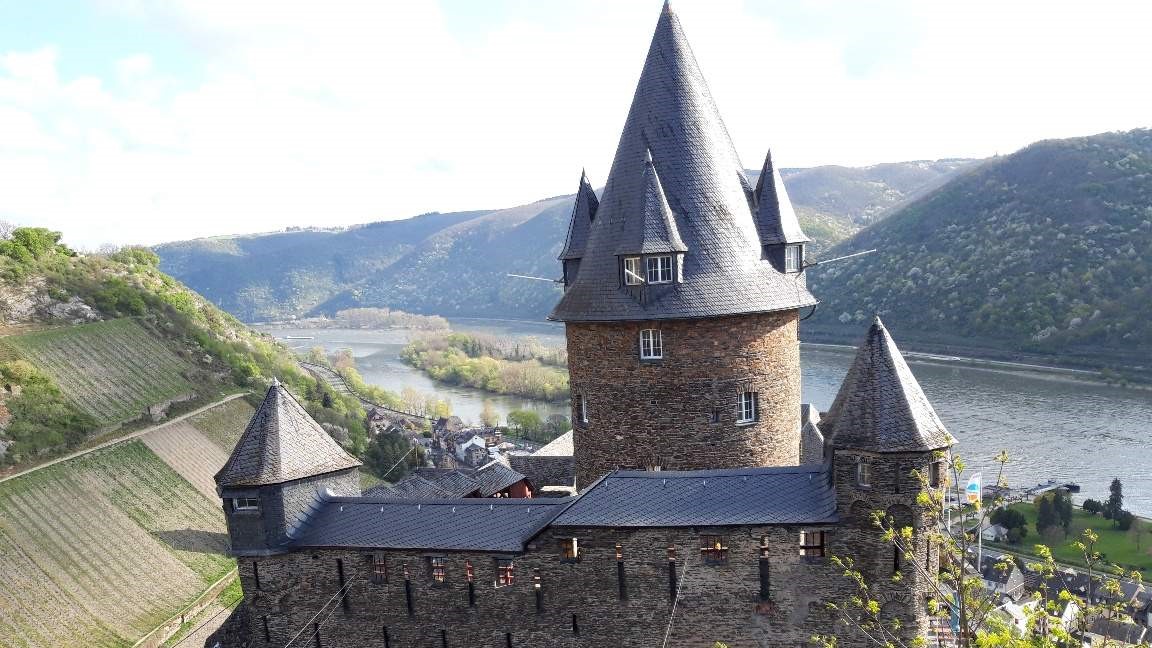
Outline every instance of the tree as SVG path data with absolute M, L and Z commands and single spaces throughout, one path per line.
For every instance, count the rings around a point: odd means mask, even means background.
M 369 445 L 364 455 L 364 462 L 371 472 L 381 479 L 393 482 L 397 481 L 408 474 L 410 466 L 419 465 L 419 457 L 415 451 L 417 447 L 412 445 L 398 432 L 393 431 L 384 434 L 376 435 Z
M 1103 506 L 1100 501 L 1092 499 L 1086 499 L 1082 505 L 1084 511 L 1092 515 L 1098 514 L 1103 510 Z
M 1111 519 L 1115 520 L 1123 510 L 1123 498 L 1122 483 L 1118 478 L 1114 478 L 1110 485 L 1110 493 L 1109 497 L 1105 503 L 1103 512 L 1106 519 Z
M 492 404 L 489 400 L 485 399 L 483 402 L 482 410 L 480 414 L 480 419 L 482 424 L 487 427 L 496 427 L 499 423 L 499 416 Z
M 1037 511 L 1037 519 L 1036 524 L 1037 532 L 1042 534 L 1048 529 L 1057 524 L 1057 517 L 1052 505 L 1052 501 L 1050 497 L 1043 496 L 1037 499 L 1036 503 Z
M 539 414 L 533 410 L 526 410 L 516 409 L 507 413 L 506 418 L 509 426 L 513 432 L 520 436 L 529 437 L 539 432 L 542 427 L 542 420 Z
M 1061 490 L 1057 490 L 1054 494 L 1054 511 L 1064 532 L 1066 539 L 1071 530 L 1072 514 L 1073 508 L 1070 495 L 1067 491 Z
M 309 351 L 306 358 L 307 362 L 318 365 L 327 366 L 330 364 L 324 347 L 320 346 L 313 346 Z
M 1114 522 L 1117 528 L 1122 531 L 1127 531 L 1131 529 L 1135 521 L 1135 515 L 1126 510 L 1121 510 L 1114 518 Z

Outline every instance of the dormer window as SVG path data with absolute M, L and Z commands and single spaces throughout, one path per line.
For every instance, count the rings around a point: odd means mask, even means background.
M 645 360 L 660 359 L 663 357 L 662 350 L 662 338 L 660 330 L 656 329 L 645 329 L 641 331 L 640 342 L 640 357 Z
M 259 498 L 255 497 L 237 497 L 233 499 L 233 511 L 246 511 L 250 512 L 259 511 Z
M 650 284 L 671 283 L 673 280 L 673 257 L 669 255 L 649 257 L 646 260 L 647 282 Z
M 624 265 L 624 283 L 627 285 L 639 285 L 643 284 L 645 280 L 641 270 L 641 257 L 627 257 L 623 259 Z
M 785 246 L 785 273 L 796 273 L 801 270 L 803 258 L 803 245 L 794 244 Z

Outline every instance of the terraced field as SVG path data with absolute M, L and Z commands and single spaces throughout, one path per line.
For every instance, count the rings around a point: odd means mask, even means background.
M 89 414 L 102 424 L 110 424 L 138 417 L 151 405 L 194 391 L 194 387 L 183 375 L 191 366 L 134 319 L 118 319 L 0 338 L 0 347 L 27 359 L 52 377 L 66 397 L 81 410 Z
M 232 568 L 233 562 L 223 555 L 228 542 L 218 502 L 209 498 L 161 460 L 144 442 L 133 441 L 102 449 L 0 484 L 0 636 L 5 647 L 128 646 L 174 613 Z M 193 428 L 177 424 L 164 429 L 155 444 L 178 451 L 181 444 L 203 443 L 204 436 Z M 211 444 L 199 468 L 184 468 L 199 482 L 223 452 Z M 198 462 L 189 458 L 185 465 L 194 467 Z
M 188 419 L 189 423 L 226 453 L 229 454 L 239 440 L 255 411 L 253 407 L 243 399 L 237 399 L 220 406 L 211 409 Z

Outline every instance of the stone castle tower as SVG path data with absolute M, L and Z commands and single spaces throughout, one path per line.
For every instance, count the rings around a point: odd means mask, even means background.
M 362 462 L 349 454 L 309 416 L 307 412 L 279 382 L 273 383 L 226 463 L 215 476 L 218 492 L 223 502 L 233 554 L 239 556 L 263 556 L 281 552 L 292 531 L 316 503 L 317 491 L 333 495 L 356 496 L 361 494 L 358 469 Z
M 800 464 L 800 373 L 797 329 L 800 309 L 816 305 L 801 276 L 806 241 L 769 154 L 755 188 L 748 180 L 676 16 L 666 5 L 661 14 L 601 199 L 583 175 L 562 259 L 566 293 L 549 318 L 566 323 L 578 489 L 616 468 L 680 470 Z

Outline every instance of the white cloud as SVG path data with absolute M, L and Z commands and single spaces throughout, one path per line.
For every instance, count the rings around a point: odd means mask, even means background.
M 125 56 L 106 77 L 61 78 L 57 63 L 69 54 L 65 43 L 37 51 L 0 54 L 0 217 L 57 227 L 75 243 L 143 242 L 307 224 L 333 225 L 407 216 L 423 211 L 506 206 L 573 190 L 582 166 L 598 184 L 604 181 L 658 11 L 658 3 L 585 2 L 557 5 L 564 19 L 513 16 L 491 30 L 458 41 L 435 2 L 274 2 L 105 0 L 105 5 L 151 28 L 194 43 L 202 68 L 195 77 L 181 78 L 149 51 Z M 752 11 L 740 0 L 679 0 L 676 6 L 746 166 L 756 167 L 770 145 L 783 165 L 846 163 L 1008 152 L 1037 139 L 1146 125 L 1152 92 L 1142 81 L 1152 47 L 1139 31 L 1150 19 L 1145 3 L 974 2 L 944 5 L 893 0 L 899 24 L 861 24 L 868 17 L 835 2 L 803 5 L 817 17 L 810 34 L 783 30 L 770 11 Z M 869 43 L 892 34 L 911 35 L 900 43 Z

